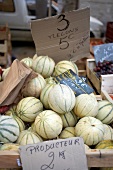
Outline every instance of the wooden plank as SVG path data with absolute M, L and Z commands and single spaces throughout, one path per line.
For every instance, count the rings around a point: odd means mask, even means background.
M 113 104 L 113 100 L 112 99 L 109 95 L 109 93 L 105 90 L 101 90 L 101 95 L 104 100 L 108 100 L 109 101 Z M 112 95 L 113 95 L 113 94 L 112 93 Z
M 6 53 L 8 51 L 8 47 L 7 40 L 5 40 L 3 44 L 0 44 L 0 52 L 2 53 Z
M 87 77 L 88 77 L 96 89 L 99 94 L 101 93 L 101 82 L 94 73 L 93 70 L 93 69 L 95 66 L 95 59 L 87 59 L 86 66 Z
M 102 150 L 94 149 L 90 149 L 86 151 L 86 154 L 88 167 L 113 167 L 113 149 L 100 149 Z M 16 151 L 0 151 L 0 168 L 22 168 L 18 166 L 17 161 L 19 159 L 20 159 L 19 153 Z
M 111 149 L 103 149 L 99 150 L 97 149 L 93 149 L 91 150 L 87 150 L 86 153 L 88 165 L 88 167 L 113 167 L 113 149 L 109 150 Z

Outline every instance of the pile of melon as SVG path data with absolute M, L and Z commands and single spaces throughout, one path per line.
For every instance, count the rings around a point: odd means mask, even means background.
M 69 69 L 78 74 L 78 69 L 76 64 L 70 61 L 61 61 L 56 64 L 53 59 L 47 56 L 39 56 L 35 55 L 32 59 L 30 58 L 24 58 L 21 62 L 25 63 L 29 67 L 33 69 L 37 73 L 37 77 L 36 77 L 28 82 L 25 87 L 22 88 L 20 93 L 22 94 L 23 98 L 17 103 L 12 104 L 8 110 L 4 114 L 0 116 L 0 142 L 2 143 L 0 149 L 3 150 L 18 150 L 19 145 L 24 145 L 36 143 L 54 139 L 64 139 L 72 137 L 82 137 L 84 141 L 85 146 L 92 148 L 102 148 L 102 145 L 106 146 L 108 144 L 109 149 L 113 147 L 113 142 L 109 142 L 113 140 L 113 130 L 110 125 L 113 121 L 113 104 L 106 100 L 97 101 L 97 100 L 94 94 L 82 94 L 76 97 L 72 89 L 67 85 L 56 83 L 54 80 L 54 76 L 58 76 L 62 73 Z M 11 68 L 4 69 L 4 71 L 1 78 L 2 82 L 6 77 L 10 69 Z M 104 142 L 104 144 L 101 143 Z

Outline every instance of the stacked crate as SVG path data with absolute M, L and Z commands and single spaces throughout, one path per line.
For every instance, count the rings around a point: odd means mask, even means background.
M 12 51 L 11 44 L 11 37 L 9 29 L 7 26 L 0 26 L 0 66 L 4 67 L 5 69 L 11 61 L 11 49 Z

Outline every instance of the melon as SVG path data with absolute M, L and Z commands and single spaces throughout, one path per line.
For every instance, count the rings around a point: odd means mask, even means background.
M 40 100 L 34 97 L 26 97 L 21 100 L 20 101 L 17 105 L 16 112 L 18 117 L 22 119 L 23 121 L 28 122 L 33 122 L 38 114 L 43 111 L 43 105 Z
M 19 135 L 19 127 L 16 121 L 10 116 L 3 115 L 1 116 L 0 117 L 0 141 L 5 143 L 9 143 L 14 142 L 16 141 Z
M 45 78 L 50 77 L 52 75 L 55 65 L 55 63 L 53 59 L 47 56 L 40 56 L 38 57 L 33 57 L 33 63 L 32 68 L 35 72 L 39 73 Z
M 84 117 L 79 120 L 75 127 L 75 135 L 79 137 L 82 137 L 84 141 L 85 144 L 89 146 L 94 145 L 95 145 L 101 141 L 103 140 L 104 132 L 104 127 L 103 123 L 99 120 L 93 117 L 89 116 L 90 117 Z
M 36 143 L 44 141 L 42 139 L 37 133 L 33 132 L 31 128 L 28 129 L 23 131 L 22 131 L 19 136 L 17 142 L 19 145 L 35 144 Z
M 9 150 L 18 151 L 19 149 L 19 144 L 15 143 L 7 143 L 3 144 L 0 148 L 0 150 Z
M 69 127 L 74 127 L 76 125 L 77 121 L 77 116 L 72 112 L 74 111 L 70 111 L 70 112 L 60 115 L 63 123 L 63 126 L 64 128 Z
M 113 149 L 113 140 L 103 140 L 99 142 L 95 147 L 95 149 Z
M 76 102 L 75 106 L 73 110 L 76 115 L 80 118 L 88 116 L 95 117 L 98 113 L 98 103 L 95 97 L 91 97 L 93 96 L 86 94 L 82 94 L 76 97 Z
M 16 105 L 12 106 L 6 113 L 5 111 L 5 115 L 8 115 L 13 117 L 16 121 L 19 127 L 20 132 L 24 130 L 25 129 L 25 125 L 23 121 L 17 116 L 16 111 Z
M 71 111 L 74 108 L 76 100 L 74 93 L 70 87 L 63 84 L 56 84 L 51 90 L 48 96 L 48 102 L 51 109 L 56 112 L 60 114 L 64 114 Z
M 19 62 L 22 62 L 28 66 L 28 67 L 32 68 L 33 59 L 29 57 L 25 58 L 24 58 Z
M 55 76 L 57 76 L 61 74 L 70 69 L 75 73 L 78 74 L 78 67 L 77 66 L 74 62 L 66 60 L 65 60 L 58 62 L 55 66 L 55 68 L 53 74 Z
M 36 77 L 32 79 L 27 83 L 25 87 L 23 87 L 22 92 L 23 96 L 26 97 L 34 97 L 38 98 L 39 97 L 42 90 L 46 85 L 46 82 L 42 75 L 41 75 L 37 73 L 37 77 Z
M 105 131 L 104 129 L 104 135 L 103 140 L 111 140 L 109 139 L 113 140 L 113 128 L 112 128 L 108 125 L 107 124 L 103 124 L 104 126 Z
M 75 137 L 75 131 L 74 127 L 66 127 L 61 133 L 59 137 L 60 139 L 64 139 L 68 138 Z
M 59 137 L 57 136 L 61 133 L 63 126 L 62 120 L 60 116 L 55 112 L 51 110 L 46 110 L 42 112 L 36 117 L 35 122 L 35 129 L 38 134 L 42 137 L 46 139 L 53 139 L 57 137 Z
M 54 86 L 56 84 L 50 83 L 49 84 L 45 84 L 47 85 L 42 89 L 40 96 L 40 100 L 42 103 L 44 107 L 44 108 L 49 109 L 51 109 L 48 102 L 48 96 L 50 91 Z
M 113 104 L 106 100 L 100 100 L 102 101 L 98 101 L 98 115 L 97 113 L 96 118 L 100 120 L 105 124 L 109 124 L 113 122 Z

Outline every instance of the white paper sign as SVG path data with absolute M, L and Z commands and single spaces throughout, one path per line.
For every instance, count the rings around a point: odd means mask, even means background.
M 31 22 L 31 30 L 34 42 L 36 47 L 36 51 L 38 55 L 47 55 L 52 58 L 57 62 L 65 59 L 66 60 L 70 60 L 75 61 L 81 58 L 89 56 L 90 48 L 89 44 L 90 32 L 90 10 L 88 6 L 87 8 L 76 10 L 52 17 L 38 20 L 35 20 Z
M 30 145 L 22 146 L 20 148 L 20 154 L 23 170 L 76 170 L 88 170 L 87 165 L 86 157 L 83 139 L 81 138 L 75 137 L 73 138 L 64 139 L 54 140 L 48 141 Z

